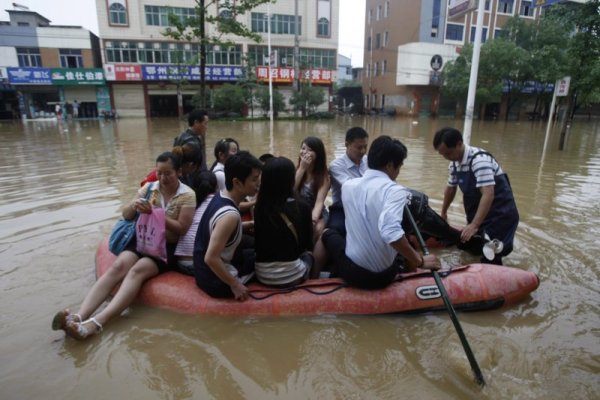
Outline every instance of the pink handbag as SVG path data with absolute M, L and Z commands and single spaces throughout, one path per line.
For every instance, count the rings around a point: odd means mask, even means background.
M 141 213 L 136 223 L 136 250 L 140 253 L 160 259 L 167 263 L 166 238 L 166 223 L 165 210 L 162 208 L 153 208 L 151 214 Z

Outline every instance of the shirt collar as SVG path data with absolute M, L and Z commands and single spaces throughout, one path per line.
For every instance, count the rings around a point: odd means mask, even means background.
M 366 156 L 363 157 L 358 165 L 353 162 L 348 156 L 347 153 L 344 153 L 343 158 L 342 158 L 345 164 L 345 166 L 347 169 L 351 169 L 353 167 L 360 168 L 366 161 Z

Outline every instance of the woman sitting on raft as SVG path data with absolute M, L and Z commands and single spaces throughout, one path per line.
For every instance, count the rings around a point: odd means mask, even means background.
M 214 149 L 215 161 L 210 169 L 216 176 L 218 185 L 219 191 L 225 190 L 225 178 L 224 165 L 227 159 L 231 156 L 235 154 L 239 151 L 239 146 L 238 142 L 234 139 L 230 138 L 224 138 L 217 142 Z
M 153 208 L 165 208 L 167 252 L 170 257 L 168 263 L 160 259 L 142 254 L 136 251 L 135 238 L 117 258 L 106 273 L 97 280 L 84 300 L 76 314 L 72 314 L 66 309 L 57 313 L 52 322 L 52 328 L 56 330 L 63 329 L 67 335 L 79 340 L 82 340 L 102 331 L 104 325 L 111 319 L 121 314 L 135 299 L 143 283 L 154 276 L 172 269 L 172 257 L 178 238 L 186 233 L 192 222 L 196 204 L 195 193 L 187 186 L 179 181 L 182 172 L 180 159 L 171 152 L 165 152 L 156 159 L 157 183 L 148 183 L 138 190 L 137 196 L 124 208 L 122 214 L 124 219 L 133 219 L 137 213 L 151 213 Z M 119 284 L 119 288 L 113 298 L 103 310 L 93 315 Z M 148 201 L 144 201 L 148 190 L 152 190 Z
M 330 187 L 330 179 L 327 167 L 325 149 L 323 142 L 319 138 L 313 137 L 306 137 L 302 143 L 296 172 L 294 189 L 299 193 L 300 197 L 308 203 L 312 209 L 311 217 L 314 228 L 313 243 L 319 238 L 326 225 L 326 212 L 324 204 L 326 197 Z
M 181 146 L 174 146 L 171 152 L 175 154 L 181 161 L 181 174 L 180 181 L 189 186 L 193 178 L 200 170 L 200 164 L 198 160 L 200 159 L 200 151 L 198 147 L 190 143 L 187 143 Z M 158 180 L 156 173 L 156 169 L 153 169 L 139 185 L 142 186 L 149 182 L 154 182 Z
M 175 252 L 177 260 L 178 271 L 184 274 L 194 276 L 193 255 L 193 251 L 195 239 L 199 223 L 208 205 L 215 195 L 217 188 L 217 179 L 213 173 L 208 171 L 204 171 L 197 174 L 195 174 L 193 180 L 189 183 L 195 192 L 197 208 L 194 214 L 192 223 L 186 234 L 180 237 Z
M 301 283 L 310 276 L 317 277 L 319 272 L 314 266 L 314 260 L 311 251 L 313 247 L 313 233 L 311 217 L 311 209 L 306 203 L 295 198 L 294 193 L 295 167 L 292 161 L 284 157 L 276 157 L 269 160 L 264 164 L 254 217 L 256 261 L 255 266 L 255 272 L 259 281 L 266 285 L 282 287 L 288 287 Z

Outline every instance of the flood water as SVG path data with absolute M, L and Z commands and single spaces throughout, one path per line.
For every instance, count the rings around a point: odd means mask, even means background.
M 94 254 L 99 241 L 109 233 L 122 205 L 133 197 L 141 179 L 153 168 L 155 156 L 170 148 L 173 137 L 186 127 L 178 120 L 125 119 L 117 121 L 48 122 L 4 123 L 0 125 L 0 260 L 0 399 L 79 399 L 83 398 L 174 399 L 208 398 L 223 399 L 385 399 L 408 398 L 439 399 L 541 399 L 600 399 L 600 249 L 600 121 L 577 120 L 571 129 L 565 151 L 558 151 L 558 130 L 553 130 L 547 150 L 542 160 L 545 126 L 542 122 L 474 122 L 471 143 L 492 152 L 509 174 L 521 216 L 514 252 L 505 259 L 505 264 L 537 273 L 542 284 L 529 298 L 515 307 L 458 315 L 488 384 L 481 390 L 475 383 L 462 347 L 447 313 L 412 316 L 322 316 L 287 318 L 223 318 L 183 315 L 136 305 L 106 326 L 104 332 L 81 344 L 49 329 L 53 314 L 64 307 L 77 308 L 94 281 Z M 428 194 L 433 208 L 439 212 L 446 179 L 446 163 L 431 146 L 434 131 L 448 125 L 462 129 L 463 121 L 366 117 L 341 117 L 326 122 L 276 122 L 271 136 L 268 122 L 210 122 L 208 137 L 209 161 L 214 143 L 221 137 L 233 137 L 257 156 L 266 151 L 296 159 L 301 140 L 307 135 L 321 136 L 328 150 L 328 161 L 343 152 L 345 130 L 354 125 L 364 126 L 372 138 L 385 133 L 404 141 L 410 151 L 398 181 Z M 448 264 L 476 261 L 473 257 L 447 249 L 436 252 Z M 461 223 L 464 219 L 458 196 L 450 211 L 451 222 Z

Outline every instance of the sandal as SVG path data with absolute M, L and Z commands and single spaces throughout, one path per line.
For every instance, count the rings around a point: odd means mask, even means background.
M 52 321 L 52 326 L 51 324 L 53 330 L 66 330 L 67 324 L 71 322 L 82 322 L 82 317 L 78 314 L 70 314 L 70 311 L 67 309 L 57 312 Z
M 97 333 L 102 332 L 103 326 L 93 317 L 83 322 L 76 322 L 68 323 L 65 330 L 66 334 L 71 337 L 78 340 L 84 340 L 89 337 Z M 84 325 L 89 323 L 93 323 L 96 329 L 91 331 Z

